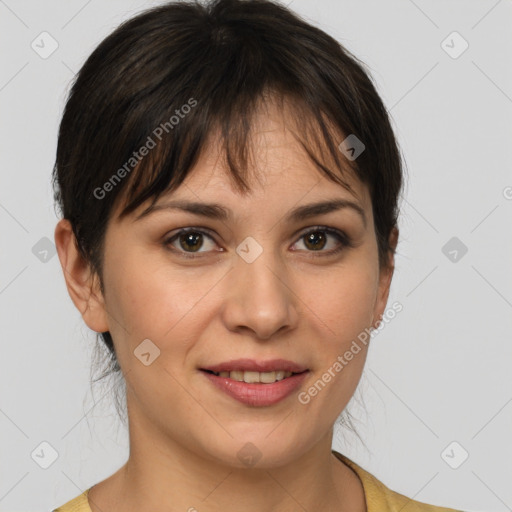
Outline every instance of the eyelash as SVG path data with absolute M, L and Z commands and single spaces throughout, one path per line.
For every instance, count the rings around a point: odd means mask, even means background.
M 314 226 L 300 235 L 297 241 L 312 233 L 323 232 L 336 237 L 340 243 L 337 248 L 326 251 L 321 250 L 317 251 L 307 251 L 305 252 L 314 253 L 307 257 L 327 257 L 340 253 L 343 249 L 355 247 L 352 240 L 345 232 L 325 226 Z M 191 227 L 181 229 L 171 237 L 166 239 L 164 242 L 164 246 L 168 249 L 187 259 L 195 259 L 203 257 L 203 254 L 209 252 L 207 251 L 200 253 L 189 253 L 169 246 L 180 236 L 187 233 L 195 233 L 207 236 L 209 238 L 215 241 L 212 235 L 202 229 Z

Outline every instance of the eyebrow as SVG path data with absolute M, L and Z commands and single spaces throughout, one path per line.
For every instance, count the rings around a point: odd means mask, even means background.
M 174 200 L 169 202 L 158 205 L 158 203 L 149 207 L 136 217 L 135 222 L 149 215 L 154 212 L 164 210 L 179 210 L 191 213 L 197 215 L 223 221 L 227 221 L 232 215 L 232 211 L 216 203 L 206 203 L 183 200 Z M 367 227 L 367 221 L 364 209 L 357 203 L 353 201 L 344 199 L 333 199 L 325 201 L 303 205 L 295 208 L 288 213 L 285 219 L 290 222 L 297 222 L 305 220 L 318 215 L 326 214 L 344 209 L 349 208 L 358 213 L 362 218 L 365 228 Z

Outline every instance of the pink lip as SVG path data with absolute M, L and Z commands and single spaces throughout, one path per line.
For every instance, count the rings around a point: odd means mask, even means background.
M 203 375 L 205 375 L 213 385 L 230 396 L 242 403 L 253 406 L 267 406 L 275 404 L 282 400 L 288 396 L 303 383 L 309 372 L 298 373 L 289 377 L 271 384 L 240 382 L 226 377 L 221 377 L 202 370 Z
M 248 371 L 267 372 L 280 370 L 285 371 L 289 371 L 295 373 L 301 373 L 309 369 L 291 361 L 282 359 L 276 359 L 264 361 L 259 361 L 246 358 L 242 358 L 202 368 L 201 369 L 209 370 L 218 373 L 225 371 Z

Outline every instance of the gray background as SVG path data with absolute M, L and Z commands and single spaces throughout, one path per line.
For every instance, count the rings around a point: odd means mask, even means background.
M 361 421 L 355 424 L 368 449 L 364 448 L 351 433 L 337 429 L 334 445 L 393 489 L 421 501 L 472 511 L 512 511 L 512 373 L 510 369 L 512 358 L 512 174 L 511 170 L 512 102 L 512 2 L 508 0 L 453 1 L 295 0 L 291 7 L 328 32 L 369 65 L 380 92 L 391 113 L 410 174 L 403 202 L 395 275 L 388 306 L 397 300 L 404 308 L 374 339 L 359 390 L 367 412 L 354 401 L 350 409 Z M 68 296 L 57 255 L 52 250 L 55 216 L 50 181 L 56 146 L 57 129 L 71 78 L 97 44 L 124 19 L 158 2 L 78 0 L 66 1 L 0 1 L 1 63 L 0 67 L 1 159 L 0 218 L 2 237 L 0 280 L 1 337 L 2 343 L 0 413 L 0 511 L 48 511 L 113 473 L 127 458 L 127 434 L 118 421 L 107 387 L 90 389 L 90 359 L 94 340 Z M 40 467 L 30 455 L 45 440 L 58 452 L 58 458 L 47 470 Z M 44 60 L 30 46 L 46 30 L 60 45 L 54 53 Z M 444 449 L 455 440 L 460 446 L 448 451 L 452 465 L 466 450 L 470 457 L 456 469 L 449 467 Z M 456 35 L 441 43 L 455 30 L 470 44 L 465 53 L 453 58 L 463 47 Z M 443 246 L 456 236 L 457 261 Z M 461 257 L 461 243 L 469 250 Z

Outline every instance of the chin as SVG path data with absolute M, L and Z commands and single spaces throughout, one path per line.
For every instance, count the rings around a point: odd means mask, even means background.
M 287 435 L 284 442 L 282 432 L 278 434 L 272 439 L 267 435 L 267 429 L 258 432 L 251 436 L 246 433 L 242 436 L 234 436 L 228 441 L 225 437 L 212 445 L 212 439 L 208 440 L 208 458 L 230 467 L 241 469 L 270 469 L 280 467 L 290 463 L 298 457 L 298 453 L 302 451 L 300 443 L 298 443 L 291 437 Z

